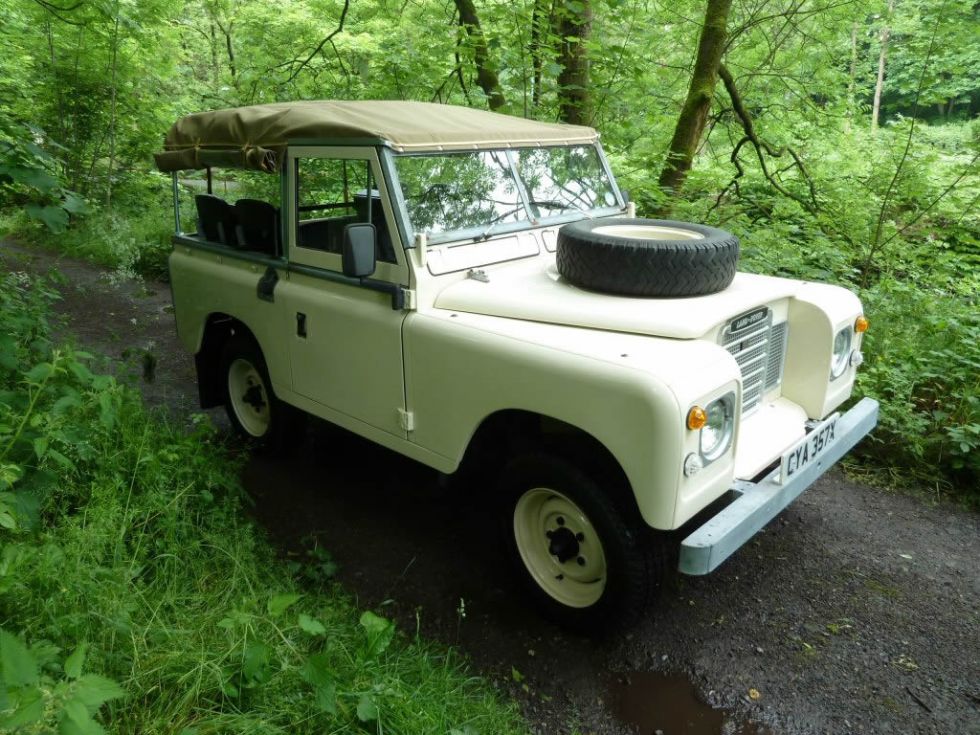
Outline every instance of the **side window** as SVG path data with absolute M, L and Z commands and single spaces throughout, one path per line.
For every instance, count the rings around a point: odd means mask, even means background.
M 396 262 L 385 219 L 379 192 L 374 185 L 369 162 L 362 160 L 319 158 L 296 158 L 297 222 L 297 246 L 341 255 L 344 230 L 348 224 L 370 222 L 375 225 L 378 241 L 377 256 L 380 261 Z

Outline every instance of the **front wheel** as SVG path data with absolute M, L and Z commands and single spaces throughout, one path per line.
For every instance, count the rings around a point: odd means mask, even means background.
M 664 554 L 634 508 L 628 507 L 618 486 L 605 488 L 566 459 L 544 454 L 530 454 L 511 461 L 501 474 L 500 489 L 505 500 L 503 517 L 504 539 L 517 572 L 544 615 L 564 626 L 583 633 L 596 634 L 614 626 L 626 626 L 639 618 L 660 586 L 664 570 Z
M 279 452 L 286 451 L 299 439 L 303 423 L 303 416 L 299 411 L 276 398 L 272 390 L 265 361 L 257 344 L 246 335 L 235 334 L 229 339 L 222 352 L 221 367 L 224 380 L 226 410 L 230 421 L 237 434 L 242 437 L 250 444 L 261 450 Z

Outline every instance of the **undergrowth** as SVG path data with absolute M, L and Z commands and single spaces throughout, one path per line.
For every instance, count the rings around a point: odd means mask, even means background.
M 241 510 L 246 500 L 236 480 L 238 465 L 227 456 L 204 419 L 189 432 L 148 413 L 133 390 L 90 370 L 91 356 L 50 342 L 47 313 L 53 293 L 43 282 L 15 273 L 4 275 L 0 287 L 0 732 L 77 734 L 112 733 L 173 733 L 177 735 L 346 732 L 487 734 L 525 732 L 516 715 L 450 650 L 435 647 L 370 611 L 360 611 L 330 579 L 330 564 L 298 570 L 286 565 Z
M 112 270 L 122 277 L 140 277 L 160 281 L 169 280 L 167 265 L 173 231 L 173 207 L 151 199 L 138 206 L 121 205 L 110 209 L 93 206 L 85 217 L 74 220 L 71 226 L 63 232 L 53 234 L 42 223 L 29 217 L 21 210 L 4 213 L 0 218 L 0 235 L 41 247 L 57 249 L 61 253 L 100 264 Z

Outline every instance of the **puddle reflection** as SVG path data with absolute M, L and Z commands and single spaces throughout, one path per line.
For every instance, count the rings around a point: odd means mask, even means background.
M 771 735 L 771 731 L 751 722 L 737 722 L 727 710 L 713 708 L 698 697 L 695 687 L 685 675 L 651 672 L 634 672 L 622 676 L 613 684 L 611 702 L 615 714 L 623 723 L 637 728 L 640 735 Z

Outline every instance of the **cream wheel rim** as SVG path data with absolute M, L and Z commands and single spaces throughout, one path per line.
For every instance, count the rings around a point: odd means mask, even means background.
M 592 230 L 593 234 L 625 238 L 648 240 L 686 241 L 704 239 L 703 235 L 695 231 L 659 225 L 608 225 L 596 227 Z
M 540 588 L 563 605 L 575 608 L 584 608 L 595 604 L 603 594 L 607 579 L 607 566 L 601 541 L 589 519 L 577 504 L 560 492 L 547 488 L 534 488 L 524 493 L 516 503 L 513 522 L 517 548 L 528 571 Z
M 230 364 L 228 372 L 228 393 L 233 411 L 240 424 L 249 435 L 258 438 L 264 436 L 269 428 L 271 420 L 270 404 L 262 376 L 251 362 L 239 357 Z

